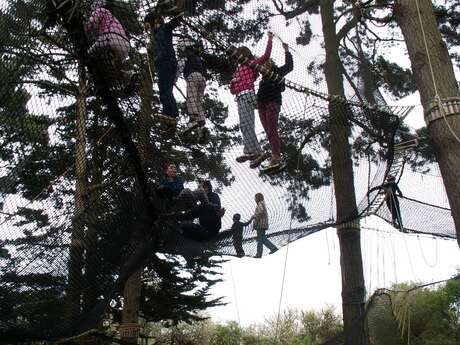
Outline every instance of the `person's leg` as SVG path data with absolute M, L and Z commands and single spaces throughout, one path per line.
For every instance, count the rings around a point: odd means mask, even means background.
M 394 214 L 394 216 L 393 216 L 396 220 L 398 225 L 402 230 L 403 226 L 402 219 L 400 208 L 399 201 L 397 197 L 395 196 L 392 197 L 393 203 L 392 207 Z
M 236 254 L 239 256 L 244 256 L 245 254 L 244 250 L 242 246 L 242 231 L 233 234 L 233 244 L 236 251 Z
M 267 111 L 266 113 L 267 104 L 263 102 L 258 102 L 258 106 L 257 107 L 259 115 L 260 120 L 265 132 L 267 135 L 268 137 L 267 118 Z
M 128 58 L 130 48 L 129 41 L 118 35 L 113 33 L 109 33 L 111 34 L 106 34 L 108 41 L 109 39 L 109 44 L 112 50 L 118 59 L 122 62 Z
M 192 73 L 187 77 L 186 82 L 186 101 L 187 111 L 190 118 L 190 121 L 197 121 L 197 114 L 198 92 L 198 86 L 196 82 L 196 73 Z
M 173 88 L 176 74 L 177 70 L 177 65 L 170 63 L 162 64 L 156 66 L 156 70 L 158 77 L 158 82 L 160 101 L 162 105 L 162 110 L 163 114 L 167 116 L 176 118 L 178 115 L 178 110 L 176 101 L 173 94 Z
M 261 236 L 262 240 L 262 242 L 266 247 L 270 249 L 270 253 L 272 253 L 278 250 L 278 248 L 268 239 L 266 235 L 266 231 L 264 230 L 261 231 L 263 232 Z
M 240 122 L 240 128 L 242 133 L 244 146 L 244 154 L 260 154 L 262 151 L 256 136 L 255 131 L 255 96 L 254 92 L 250 92 L 241 96 L 237 98 L 237 102 L 239 118 Z
M 264 230 L 261 230 L 257 229 L 257 252 L 255 256 L 260 258 L 262 256 L 263 250 L 263 240 Z
M 208 239 L 208 234 L 202 226 L 198 224 L 196 224 L 192 222 L 182 222 L 184 223 L 180 223 L 180 228 L 181 226 L 183 236 L 190 239 L 197 241 L 207 241 Z
M 204 92 L 206 87 L 206 80 L 202 74 L 198 73 L 197 74 L 196 82 L 197 86 L 197 100 L 198 98 L 197 107 L 198 121 L 206 122 L 206 119 L 203 105 L 204 99 L 203 101 L 204 96 Z
M 266 107 L 266 131 L 271 148 L 272 152 L 272 160 L 280 160 L 280 140 L 278 130 L 278 123 L 280 108 L 280 104 L 274 102 L 270 102 Z

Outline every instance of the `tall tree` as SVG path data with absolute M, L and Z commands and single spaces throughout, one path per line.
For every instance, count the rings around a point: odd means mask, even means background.
M 458 244 L 460 248 L 460 185 L 460 152 L 458 148 L 460 144 L 460 94 L 451 59 L 438 27 L 431 0 L 396 0 L 394 9 L 397 21 L 404 36 L 411 63 L 412 69 L 425 113 L 425 119 L 428 129 L 428 133 L 441 171 L 455 224 Z
M 356 200 L 354 186 L 350 181 L 354 181 L 349 138 L 349 124 L 344 114 L 350 111 L 345 103 L 333 101 L 329 102 L 329 110 L 331 118 L 330 149 L 334 186 L 336 192 L 337 222 L 339 223 L 337 231 L 339 239 L 341 256 L 342 286 L 342 303 L 345 337 L 347 345 L 357 344 L 355 345 L 367 344 L 367 338 L 365 330 L 364 307 L 365 288 L 360 241 L 360 232 L 359 221 L 347 221 L 357 215 Z M 339 58 L 338 46 L 340 39 L 338 35 L 334 18 L 334 1 L 320 0 L 320 9 L 326 54 L 325 69 L 326 81 L 330 95 L 346 99 L 343 85 L 342 72 L 343 67 Z

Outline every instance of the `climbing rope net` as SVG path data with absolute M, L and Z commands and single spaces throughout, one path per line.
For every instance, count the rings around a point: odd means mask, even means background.
M 0 329 L 29 330 L 45 338 L 75 333 L 64 316 L 56 329 L 43 330 L 36 321 L 15 319 L 21 308 L 40 308 L 40 299 L 56 299 L 55 308 L 61 307 L 66 284 L 77 283 L 81 292 L 97 288 L 105 299 L 145 258 L 148 250 L 189 256 L 206 255 L 262 256 L 255 224 L 244 226 L 239 240 L 232 228 L 234 214 L 240 214 L 242 223 L 248 221 L 255 211 L 254 195 L 263 194 L 268 214 L 267 241 L 276 248 L 336 224 L 334 179 L 330 155 L 334 132 L 344 130 L 349 140 L 353 183 L 358 203 L 340 222 L 346 222 L 375 214 L 391 223 L 394 217 L 381 190 L 369 191 L 385 182 L 388 175 L 393 175 L 404 189 L 404 197 L 399 197 L 399 230 L 455 239 L 454 226 L 439 177 L 432 179 L 439 197 L 428 201 L 419 193 L 412 199 L 410 191 L 418 188 L 410 171 L 403 174 L 405 164 L 416 151 L 418 146 L 408 144 L 401 132 L 399 116 L 408 112 L 408 107 L 391 107 L 383 103 L 371 105 L 354 98 L 354 88 L 342 96 L 328 95 L 322 70 L 312 63 L 319 56 L 296 46 L 290 39 L 289 29 L 269 19 L 269 6 L 258 13 L 267 17 L 257 17 L 249 11 L 256 5 L 241 6 L 238 2 L 210 1 L 186 2 L 185 8 L 174 7 L 176 3 L 61 1 L 6 1 L 1 6 L 2 43 L 0 106 L 2 146 L 1 151 L 0 299 L 4 317 L 0 321 Z M 205 241 L 187 236 L 187 229 L 172 216 L 179 206 L 182 215 L 194 206 L 202 210 L 209 198 L 200 199 L 199 185 L 202 180 L 210 181 L 225 209 L 218 235 Z M 169 190 L 160 194 L 165 166 L 175 165 L 191 200 L 183 200 Z M 250 62 L 268 52 L 268 30 L 273 31 L 270 56 L 277 66 L 286 65 L 289 54 L 293 61 L 292 71 L 283 75 L 281 70 Z M 153 29 L 159 13 L 172 28 L 172 39 L 164 29 L 160 34 Z M 48 275 L 47 289 L 34 288 L 32 281 Z M 250 117 L 265 112 L 267 124 Z M 268 84 L 265 95 L 261 94 L 261 80 Z M 238 78 L 249 78 L 241 91 Z M 234 75 L 244 65 L 247 75 Z M 183 71 L 173 62 L 175 53 L 179 66 L 185 62 Z M 149 24 L 155 35 L 144 28 L 144 20 Z M 145 19 L 154 9 L 157 17 Z M 436 173 L 436 163 L 431 163 L 431 171 Z

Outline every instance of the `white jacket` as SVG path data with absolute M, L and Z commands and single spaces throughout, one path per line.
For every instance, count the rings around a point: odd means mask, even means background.
M 254 217 L 254 223 L 253 228 L 257 230 L 267 230 L 268 228 L 268 214 L 265 203 L 263 200 L 258 202 L 255 210 Z

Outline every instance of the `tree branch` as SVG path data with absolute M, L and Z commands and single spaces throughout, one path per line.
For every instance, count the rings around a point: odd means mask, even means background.
M 291 19 L 296 17 L 314 8 L 315 7 L 319 6 L 319 4 L 320 0 L 308 0 L 304 1 L 301 5 L 294 9 L 290 11 L 284 11 L 283 6 L 278 4 L 276 0 L 272 0 L 273 3 L 278 12 L 286 18 L 284 19 Z

